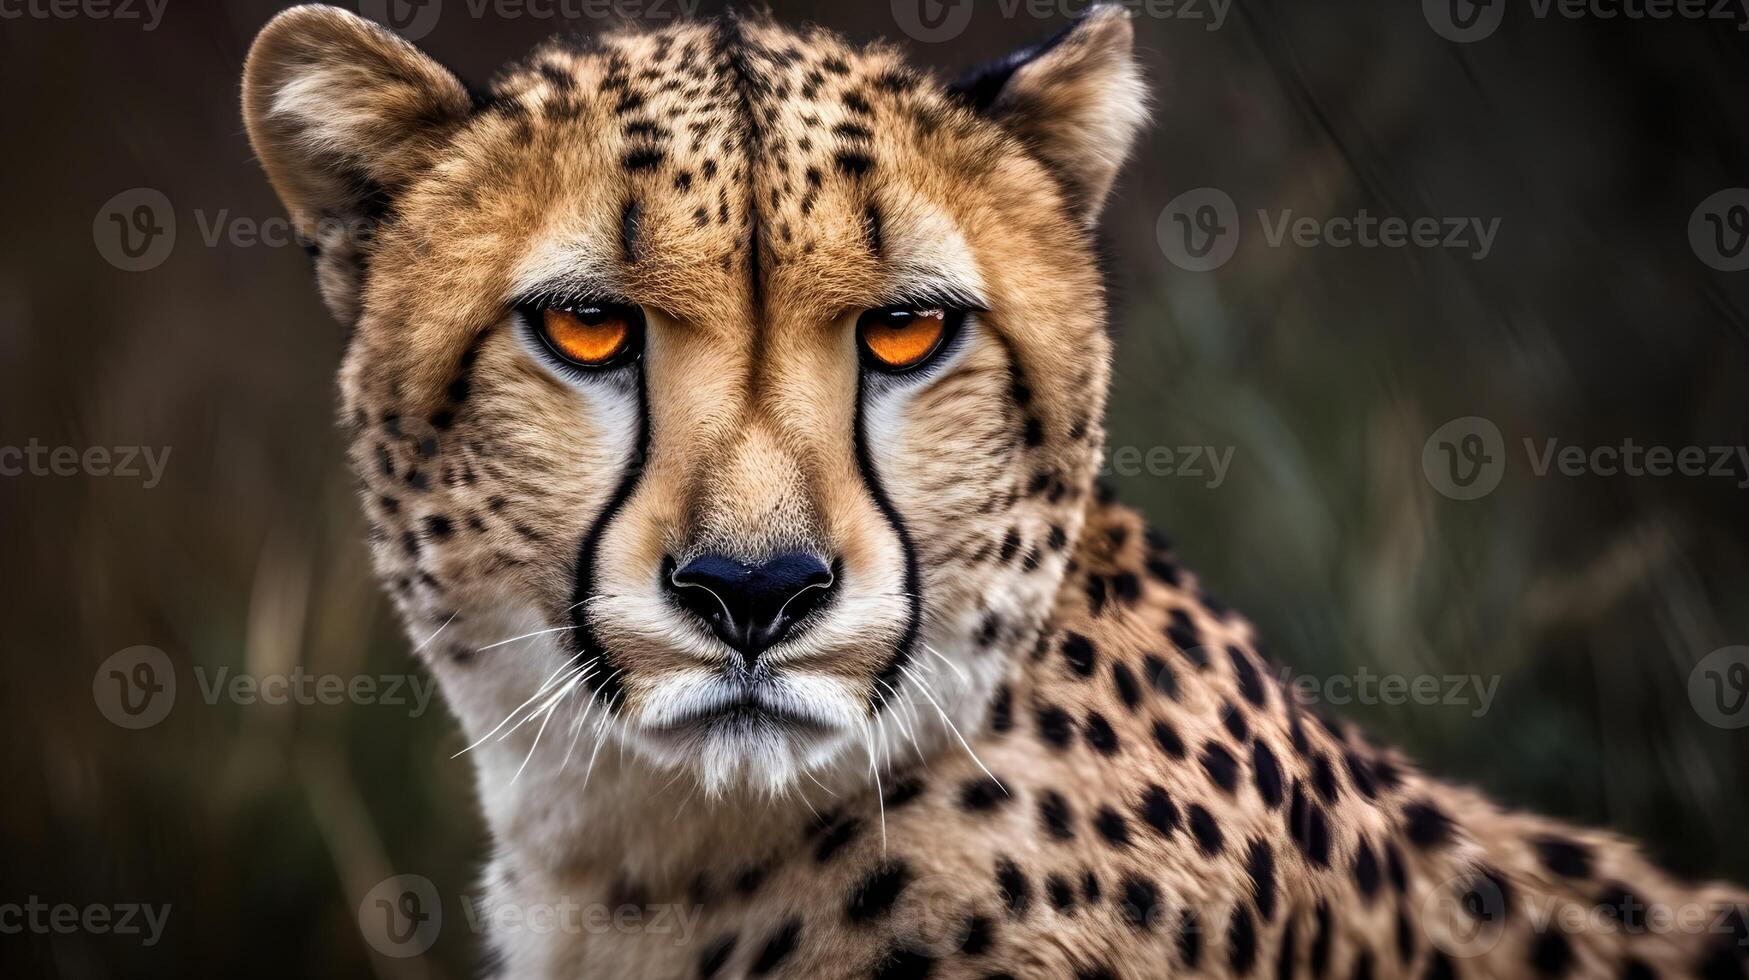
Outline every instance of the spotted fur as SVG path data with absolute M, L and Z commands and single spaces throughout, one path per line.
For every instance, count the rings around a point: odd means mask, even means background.
M 476 92 L 401 39 L 335 8 L 301 7 L 278 16 L 255 43 L 244 80 L 245 121 L 268 175 L 313 245 L 322 296 L 352 331 L 340 377 L 341 408 L 381 577 L 467 736 L 496 850 L 486 876 L 499 966 L 505 977 L 695 977 L 1743 977 L 1748 940 L 1739 892 L 1674 882 L 1613 837 L 1503 810 L 1296 703 L 1245 621 L 1208 597 L 1166 542 L 1093 487 L 1109 368 L 1104 299 L 1089 234 L 1146 107 L 1124 14 L 1096 7 L 1065 34 L 949 86 L 905 65 L 894 50 L 746 17 L 542 47 Z M 752 558 L 788 550 L 829 556 L 838 574 L 834 597 L 756 665 L 741 663 L 663 591 L 664 564 L 709 550 Z M 604 296 L 642 305 L 650 320 L 645 358 L 611 377 L 576 377 L 542 359 L 515 312 L 521 303 Z M 859 367 L 853 336 L 860 310 L 924 298 L 977 309 L 960 341 L 920 377 L 875 377 Z M 678 725 L 731 677 L 813 724 L 729 726 L 698 733 Z M 502 926 L 566 908 L 643 910 L 621 928 Z M 1701 906 L 1717 916 L 1699 931 L 1647 927 L 1647 905 Z M 1568 910 L 1585 917 L 1579 929 L 1548 924 Z

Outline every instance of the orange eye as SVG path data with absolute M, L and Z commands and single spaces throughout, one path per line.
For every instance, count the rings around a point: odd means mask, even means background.
M 548 307 L 539 311 L 539 332 L 544 342 L 556 355 L 580 367 L 593 368 L 616 366 L 635 354 L 641 342 L 642 314 L 636 307 L 620 304 L 593 303 L 568 307 Z
M 874 368 L 890 372 L 905 371 L 922 365 L 942 347 L 957 316 L 954 312 L 941 308 L 916 309 L 901 307 L 888 307 L 865 312 L 858 320 L 858 338 L 867 360 Z

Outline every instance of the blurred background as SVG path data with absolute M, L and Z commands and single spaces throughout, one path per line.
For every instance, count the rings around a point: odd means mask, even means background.
M 1654 20 L 1463 0 L 1310 4 L 1280 0 L 1158 0 L 1134 5 L 1157 121 L 1118 187 L 1105 225 L 1118 345 L 1110 482 L 1171 534 L 1214 591 L 1258 622 L 1271 654 L 1377 737 L 1509 802 L 1637 834 L 1676 872 L 1749 881 L 1749 648 L 1749 387 L 1748 250 L 1749 76 L 1744 15 Z M 11 976 L 309 975 L 462 978 L 477 964 L 466 908 L 486 848 L 459 739 L 373 582 L 331 408 L 342 331 L 326 315 L 241 130 L 236 85 L 250 38 L 280 4 L 175 0 L 41 1 L 0 6 L 0 78 L 7 92 L 0 240 L 0 448 L 0 609 L 4 614 L 0 906 L 106 908 L 113 927 L 34 928 L 0 934 L 0 973 Z M 844 4 L 775 2 L 777 15 L 905 44 L 918 64 L 951 72 L 1057 30 L 1080 0 L 913 0 Z M 487 0 L 364 3 L 475 82 L 549 33 L 608 29 L 608 9 L 660 20 L 709 1 L 620 0 L 553 6 Z M 446 927 L 423 957 L 388 958 L 360 938 L 360 901 L 392 874 L 423 875 L 441 893 Z M 1707 473 L 1631 475 L 1592 451 L 1702 448 Z M 1349 243 L 1342 229 L 1363 218 L 1437 219 L 1437 241 Z M 305 678 L 305 695 L 270 703 L 238 679 Z M 118 928 L 131 903 L 170 909 L 159 930 Z M 1585 457 L 1569 474 L 1540 462 L 1551 449 Z M 376 685 L 368 696 L 322 697 L 359 677 Z M 1381 675 L 1421 684 L 1392 698 Z

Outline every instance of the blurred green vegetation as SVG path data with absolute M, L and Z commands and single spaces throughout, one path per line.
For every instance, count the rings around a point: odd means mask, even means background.
M 1506 801 L 1635 833 L 1677 871 L 1748 879 L 1749 733 L 1712 728 L 1688 704 L 1689 671 L 1712 649 L 1749 641 L 1749 493 L 1727 479 L 1534 476 L 1518 446 L 1526 438 L 1576 444 L 1749 445 L 1744 276 L 1712 272 L 1688 248 L 1685 225 L 1697 201 L 1749 175 L 1749 58 L 1727 24 L 1512 20 L 1489 41 L 1457 47 L 1429 32 L 1414 4 L 1236 3 L 1224 27 L 1140 17 L 1141 49 L 1158 95 L 1158 121 L 1121 184 L 1105 225 L 1119 350 L 1111 445 L 1231 450 L 1227 477 L 1114 476 L 1113 484 L 1167 530 L 1214 591 L 1258 621 L 1271 654 L 1314 678 L 1374 672 L 1498 677 L 1498 697 L 1480 718 L 1469 705 L 1355 705 L 1346 712 L 1439 771 L 1480 784 Z M 394 705 L 207 705 L 195 671 L 303 669 L 346 677 L 416 671 L 371 575 L 330 405 L 341 334 L 322 312 L 297 249 L 204 244 L 203 223 L 280 214 L 244 142 L 234 100 L 241 59 L 271 3 L 170 7 L 157 31 L 98 21 L 8 21 L 0 31 L 0 73 L 13 93 L 0 268 L 0 444 L 170 446 L 164 482 L 49 477 L 0 479 L 6 644 L 2 901 L 170 903 L 171 923 L 157 947 L 110 935 L 0 936 L 6 975 L 469 975 L 478 949 L 466 929 L 449 925 L 428 957 L 399 961 L 371 954 L 355 926 L 359 896 L 389 873 L 420 873 L 436 882 L 456 923 L 486 848 L 457 735 L 439 702 L 417 717 Z M 1254 212 L 1348 215 L 1499 217 L 1495 251 L 1270 248 Z M 1477 414 L 1499 425 L 1513 460 L 1498 490 L 1476 502 L 1441 497 L 1420 472 L 1423 442 L 1445 420 Z M 111 653 L 141 643 L 166 651 L 180 679 L 177 706 L 165 722 L 138 733 L 109 724 L 93 705 L 92 674 Z M 1201 185 L 1221 188 L 1236 201 L 1244 229 L 1236 257 L 1213 273 L 1183 272 L 1161 254 L 1154 222 L 1169 199 Z M 114 193 L 157 187 L 175 203 L 180 241 L 167 263 L 145 274 L 116 271 L 93 248 L 92 216 Z M 554 24 L 448 16 L 422 44 L 472 79 L 521 53 Z M 979 2 L 971 29 L 951 43 L 909 45 L 917 62 L 950 68 L 997 55 L 1057 27 Z M 898 38 L 888 5 L 775 4 L 777 15 Z

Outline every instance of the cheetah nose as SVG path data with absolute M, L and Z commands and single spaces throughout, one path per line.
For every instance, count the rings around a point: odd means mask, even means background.
M 750 667 L 760 654 L 786 637 L 794 627 L 830 595 L 836 575 L 822 560 L 808 553 L 790 552 L 751 562 L 716 554 L 704 554 L 675 569 L 673 559 L 667 560 L 666 586 L 677 602 L 705 622 L 722 641 L 741 654 Z

